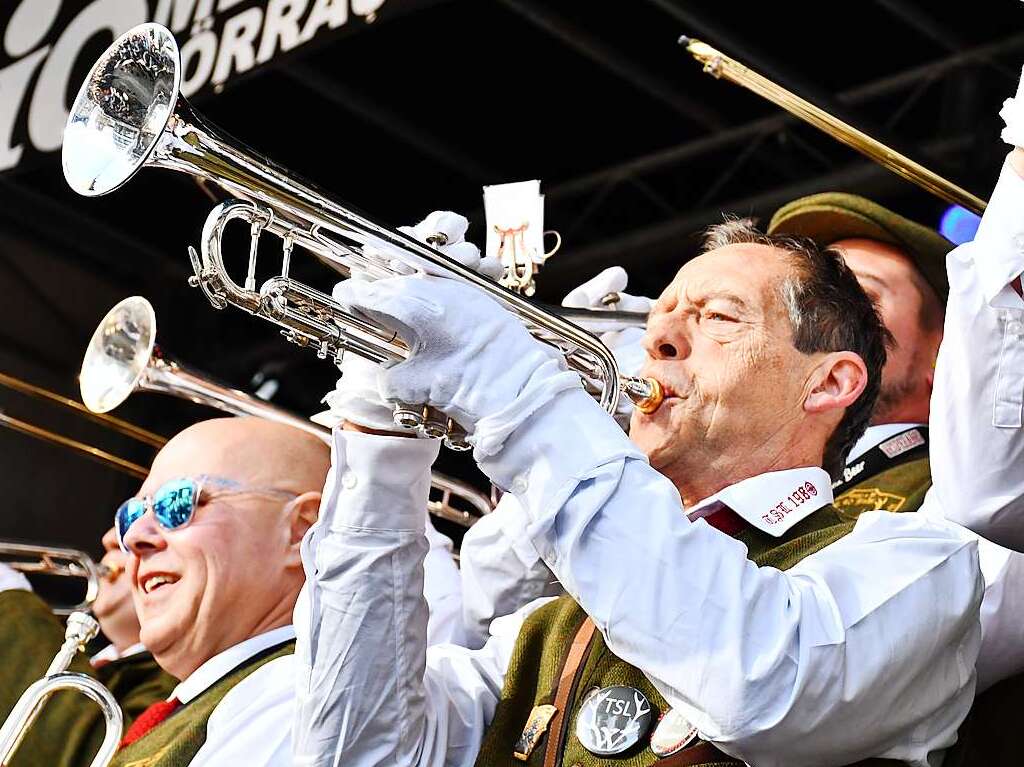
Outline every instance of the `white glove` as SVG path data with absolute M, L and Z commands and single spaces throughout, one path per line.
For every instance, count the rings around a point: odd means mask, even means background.
M 468 219 L 462 215 L 447 211 L 434 211 L 414 227 L 399 227 L 399 231 L 425 244 L 429 244 L 428 239 L 442 234 L 445 239 L 445 245 L 432 244 L 434 248 L 466 267 L 494 280 L 498 279 L 502 273 L 502 266 L 496 257 L 481 257 L 479 247 L 465 240 L 465 234 L 468 228 Z M 410 269 L 401 263 L 394 263 L 394 269 L 402 273 L 411 273 Z M 433 269 L 427 268 L 428 273 L 437 273 Z
M 1024 69 L 1015 97 L 1006 99 L 999 114 L 1006 126 L 1000 134 L 1003 141 L 1016 147 L 1024 148 Z
M 339 368 L 342 374 L 333 390 L 323 397 L 322 402 L 328 405 L 328 410 L 312 417 L 315 422 L 331 428 L 345 421 L 369 428 L 387 431 L 404 431 L 394 423 L 392 406 L 381 399 L 377 385 L 377 365 L 351 352 L 345 354 Z M 446 244 L 434 247 L 465 266 L 494 279 L 501 274 L 501 264 L 494 258 L 481 258 L 479 248 L 464 239 L 469 223 L 465 216 L 445 211 L 435 211 L 414 227 L 399 227 L 400 231 L 426 244 L 427 238 L 442 234 L 446 239 Z M 392 268 L 403 273 L 410 271 L 402 262 L 392 261 Z M 339 289 L 347 280 L 335 286 L 334 294 L 337 299 Z M 358 274 L 352 279 L 361 280 Z
M 562 301 L 562 306 L 595 310 L 611 310 L 648 313 L 654 305 L 654 300 L 643 296 L 634 296 L 623 292 L 628 282 L 628 275 L 622 267 L 614 266 L 606 269 L 591 279 L 568 293 Z M 641 345 L 645 331 L 641 328 L 628 328 L 620 331 L 609 331 L 600 335 L 600 339 L 614 354 L 621 374 L 629 376 L 638 375 L 646 359 L 646 354 Z M 632 412 L 633 406 L 626 396 L 620 395 L 616 410 L 619 415 L 626 415 Z M 606 305 L 602 300 L 611 293 L 617 294 L 619 299 L 614 305 Z
M 333 428 L 345 421 L 368 428 L 384 431 L 400 432 L 405 430 L 394 422 L 393 407 L 383 401 L 380 396 L 377 385 L 378 365 L 351 352 L 346 352 L 339 367 L 342 374 L 333 390 L 327 393 L 321 401 L 328 406 L 328 410 L 311 417 L 314 422 Z
M 497 452 L 513 430 L 561 391 L 582 386 L 578 374 L 567 370 L 562 354 L 532 338 L 519 320 L 480 290 L 451 279 L 414 275 L 366 282 L 349 280 L 336 287 L 335 298 L 344 306 L 398 329 L 399 335 L 411 346 L 409 359 L 378 371 L 377 380 L 381 396 L 388 402 L 425 403 L 446 413 L 468 432 L 478 460 Z

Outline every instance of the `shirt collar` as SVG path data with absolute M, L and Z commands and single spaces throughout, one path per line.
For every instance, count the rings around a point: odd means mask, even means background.
M 856 460 L 888 438 L 902 432 L 926 424 L 908 423 L 870 425 L 863 435 L 855 444 L 847 456 L 847 465 Z
M 91 657 L 90 662 L 93 667 L 131 656 L 146 651 L 145 646 L 140 642 L 127 647 L 123 652 L 119 652 L 112 642 Z
M 738 482 L 703 500 L 687 512 L 691 521 L 715 512 L 720 504 L 726 506 L 755 528 L 774 537 L 780 537 L 795 525 L 819 509 L 833 502 L 830 476 L 820 467 L 804 467 L 795 469 L 764 473 Z
M 255 636 L 241 642 L 214 656 L 201 665 L 175 688 L 167 700 L 176 699 L 183 704 L 188 703 L 237 667 L 264 650 L 295 638 L 296 634 L 293 625 L 287 625 Z

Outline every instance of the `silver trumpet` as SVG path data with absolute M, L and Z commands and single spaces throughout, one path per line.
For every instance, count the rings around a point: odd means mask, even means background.
M 564 354 L 569 365 L 596 384 L 599 402 L 612 413 L 621 390 L 642 409 L 653 411 L 661 401 L 660 388 L 655 380 L 620 376 L 613 355 L 595 336 L 439 253 L 433 248 L 362 215 L 228 137 L 203 120 L 179 93 L 181 70 L 179 50 L 170 31 L 157 24 L 143 24 L 120 36 L 94 65 L 77 96 L 64 133 L 63 168 L 69 185 L 83 196 L 100 196 L 120 187 L 145 165 L 182 171 L 217 185 L 235 198 L 216 205 L 204 224 L 199 253 L 189 248 L 194 274 L 190 280 L 218 310 L 231 304 L 281 326 L 288 341 L 315 349 L 319 357 L 337 360 L 347 350 L 379 363 L 394 363 L 408 357 L 408 346 L 394 330 L 346 311 L 327 294 L 304 285 L 288 276 L 294 246 L 305 248 L 344 277 L 357 274 L 370 280 L 410 272 L 441 273 L 477 287 L 516 314 L 531 331 L 537 331 Z M 396 409 L 396 422 L 465 449 L 464 432 L 449 420 L 413 403 Z M 250 228 L 248 269 L 241 284 L 230 277 L 223 261 L 222 239 L 226 226 L 237 219 Z M 259 236 L 266 231 L 282 239 L 282 259 L 280 271 L 257 288 L 256 267 Z
M 98 595 L 100 582 L 106 579 L 116 577 L 118 571 L 95 561 L 85 552 L 69 548 L 28 544 L 10 541 L 0 540 L 0 561 L 15 570 L 28 575 L 33 574 L 84 579 L 86 583 L 86 593 L 81 602 L 77 605 L 52 607 L 53 612 L 58 615 L 69 615 L 76 612 L 89 610 Z
M 105 721 L 105 735 L 98 751 L 90 763 L 91 767 L 103 767 L 111 761 L 116 753 L 123 731 L 123 714 L 117 701 L 107 688 L 91 677 L 66 670 L 74 658 L 99 631 L 99 623 L 85 612 L 73 612 L 68 618 L 64 643 L 51 663 L 44 676 L 29 686 L 17 702 L 0 729 L 0 765 L 7 765 L 51 695 L 62 690 L 74 690 L 84 695 L 99 705 Z
M 596 335 L 633 328 L 644 329 L 647 323 L 648 314 L 644 312 L 634 312 L 618 310 L 602 310 L 556 306 L 545 306 L 547 310 L 575 324 Z
M 146 298 L 135 296 L 122 300 L 107 313 L 94 331 L 83 359 L 79 379 L 82 401 L 91 412 L 105 413 L 117 407 L 136 391 L 158 392 L 215 408 L 233 415 L 257 416 L 303 430 L 330 444 L 330 430 L 294 415 L 278 407 L 239 390 L 214 381 L 163 353 L 158 346 L 155 310 Z M 472 486 L 433 471 L 429 509 L 434 515 L 467 527 L 494 508 L 489 498 Z

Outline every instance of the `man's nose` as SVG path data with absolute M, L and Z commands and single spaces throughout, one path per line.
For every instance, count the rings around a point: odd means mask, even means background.
M 684 316 L 674 313 L 664 313 L 649 318 L 642 344 L 645 351 L 651 360 L 673 360 L 682 359 L 688 356 L 691 348 Z
M 153 512 L 150 508 L 129 527 L 123 539 L 125 545 L 131 553 L 141 557 L 148 553 L 165 548 L 166 544 L 162 530 L 157 522 Z

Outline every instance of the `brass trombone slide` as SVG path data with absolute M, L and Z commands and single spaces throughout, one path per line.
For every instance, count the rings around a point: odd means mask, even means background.
M 106 314 L 95 330 L 84 357 L 79 377 L 82 399 L 91 412 L 109 412 L 137 391 L 159 392 L 218 409 L 231 414 L 261 417 L 306 431 L 329 444 L 331 440 L 330 429 L 299 417 L 277 406 L 217 382 L 177 361 L 158 348 L 155 311 L 147 299 L 136 296 L 122 300 Z M 489 498 L 472 486 L 434 471 L 432 475 L 429 511 L 436 516 L 467 527 L 494 508 Z M 462 502 L 459 507 L 452 502 L 456 499 Z
M 53 612 L 58 615 L 69 615 L 75 612 L 89 610 L 98 595 L 100 581 L 117 574 L 111 567 L 95 562 L 87 553 L 75 549 L 52 546 L 45 546 L 0 540 L 0 561 L 15 570 L 28 575 L 44 575 L 85 579 L 87 592 L 81 602 L 75 605 L 53 607 Z
M 948 202 L 959 205 L 980 215 L 984 212 L 987 202 L 894 149 L 772 81 L 704 42 L 683 35 L 678 41 L 703 67 L 703 71 L 718 79 L 724 79 L 739 85 L 764 98 L 861 153 L 909 181 Z

